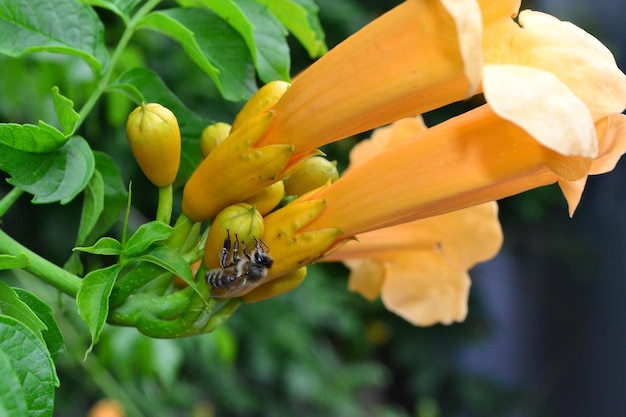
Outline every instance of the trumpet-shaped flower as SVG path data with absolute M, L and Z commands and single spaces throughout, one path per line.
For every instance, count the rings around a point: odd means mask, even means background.
M 521 12 L 517 24 L 511 17 L 517 14 L 519 1 L 494 0 L 472 1 L 463 2 L 408 0 L 371 23 L 336 47 L 298 76 L 275 106 L 276 117 L 272 126 L 259 143 L 294 143 L 294 156 L 308 152 L 324 144 L 410 116 L 422 113 L 465 98 L 482 76 L 486 99 L 497 114 L 527 129 L 539 140 L 550 135 L 543 124 L 538 130 L 532 123 L 538 119 L 552 118 L 557 126 L 567 126 L 586 143 L 577 145 L 589 157 L 595 152 L 592 124 L 606 115 L 621 112 L 626 104 L 626 78 L 616 65 L 611 52 L 592 36 L 573 25 L 541 13 L 528 11 Z M 537 82 L 548 88 L 527 88 L 528 84 Z M 482 71 L 488 63 L 491 71 Z
M 349 289 L 358 293 L 371 300 L 380 296 L 386 308 L 414 324 L 424 326 L 439 323 L 449 324 L 454 321 L 462 321 L 467 313 L 467 303 L 471 281 L 467 271 L 477 263 L 490 259 L 497 254 L 502 242 L 502 233 L 497 217 L 497 204 L 492 202 L 434 217 L 377 230 L 359 235 L 357 240 L 349 242 L 328 256 L 325 260 L 342 260 L 350 270 Z
M 374 299 L 380 295 L 386 307 L 416 325 L 428 325 L 463 320 L 466 314 L 470 282 L 467 270 L 477 263 L 495 256 L 502 244 L 502 232 L 497 217 L 497 206 L 495 201 L 446 214 L 376 230 L 362 234 L 325 258 L 327 260 L 342 260 L 350 270 L 349 288 L 369 299 Z M 350 152 L 350 169 L 354 169 L 397 143 L 425 130 L 421 118 L 411 118 L 395 122 L 392 126 L 376 130 L 370 140 L 362 141 Z
M 573 25 L 541 13 L 524 11 L 514 21 L 520 2 L 516 0 L 408 0 L 344 41 L 297 77 L 267 113 L 248 117 L 246 128 L 256 134 L 245 149 L 251 153 L 283 145 L 281 162 L 268 169 L 264 158 L 262 181 L 251 175 L 244 193 L 233 190 L 227 201 L 232 204 L 285 177 L 299 161 L 315 153 L 319 146 L 463 99 L 478 91 L 484 92 L 487 104 L 427 129 L 414 119 L 392 125 L 394 139 L 383 145 L 375 141 L 355 151 L 353 164 L 337 181 L 313 191 L 265 216 L 265 239 L 275 260 L 267 279 L 238 293 L 255 302 L 294 288 L 304 277 L 303 267 L 320 259 L 348 259 L 353 272 L 350 286 L 371 299 L 380 293 L 387 307 L 416 324 L 458 321 L 465 315 L 468 281 L 467 268 L 494 255 L 501 241 L 494 200 L 558 181 L 573 212 L 580 198 L 587 175 L 610 171 L 626 149 L 626 116 L 618 114 L 626 107 L 626 77 L 617 67 L 611 53 L 595 38 Z M 206 178 L 220 178 L 214 167 L 229 167 L 236 173 L 239 161 L 220 162 L 219 148 L 230 142 L 228 138 L 209 155 L 214 160 L 203 166 Z M 211 216 L 225 202 L 219 198 L 209 211 L 199 206 L 197 217 Z M 486 243 L 472 246 L 472 236 L 479 236 Z M 378 271 L 378 275 L 354 275 L 356 271 Z M 368 259 L 356 265 L 352 259 L 366 255 Z M 254 118 L 264 122 L 262 127 L 254 127 Z M 366 158 L 355 157 L 362 152 L 371 154 Z M 238 152 L 231 144 L 230 157 Z M 362 243 L 350 241 L 356 236 Z
M 340 238 L 346 238 L 377 229 L 453 211 L 516 194 L 533 188 L 558 182 L 579 180 L 591 173 L 599 173 L 592 158 L 564 155 L 547 148 L 518 126 L 497 116 L 487 104 L 440 124 L 391 147 L 368 161 L 349 170 L 333 184 L 306 197 L 313 199 L 324 199 L 327 209 L 308 225 L 306 229 L 340 227 L 342 231 Z M 600 160 L 620 158 L 626 148 L 623 125 L 625 116 L 616 115 L 597 123 L 596 130 L 600 139 L 600 149 L 609 153 L 600 155 Z M 360 210 L 355 207 L 354 201 L 359 201 Z M 614 145 L 603 144 L 610 140 Z M 569 201 L 573 212 L 573 202 Z

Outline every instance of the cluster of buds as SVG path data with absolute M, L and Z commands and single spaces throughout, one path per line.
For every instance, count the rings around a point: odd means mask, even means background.
M 291 84 L 281 81 L 273 81 L 261 88 L 244 106 L 231 125 L 221 122 L 208 125 L 202 133 L 199 146 L 203 159 L 184 186 L 182 202 L 182 213 L 164 243 L 192 267 L 192 282 L 175 275 L 172 266 L 147 265 L 131 268 L 121 274 L 112 292 L 109 322 L 134 326 L 144 333 L 158 337 L 175 337 L 209 331 L 226 319 L 241 302 L 253 302 L 270 298 L 295 288 L 306 277 L 306 266 L 318 260 L 335 242 L 340 230 L 334 228 L 318 231 L 304 231 L 306 225 L 325 209 L 323 200 L 302 201 L 302 197 L 327 186 L 338 178 L 336 163 L 328 161 L 318 150 L 294 156 L 294 145 L 284 144 L 258 146 L 258 142 L 271 126 L 275 113 L 272 109 Z M 149 103 L 137 107 L 128 117 L 127 134 L 130 147 L 143 173 L 160 191 L 157 218 L 169 228 L 169 216 L 159 216 L 160 211 L 172 212 L 171 190 L 180 164 L 181 148 L 180 130 L 175 115 L 161 104 Z M 202 233 L 202 224 L 208 225 Z
M 336 163 L 329 161 L 318 150 L 295 156 L 293 145 L 258 145 L 259 141 L 271 126 L 275 113 L 272 108 L 289 88 L 289 83 L 274 80 L 261 88 L 247 103 L 235 118 L 232 127 L 224 123 L 213 124 L 204 130 L 201 142 L 204 159 L 186 183 L 183 193 L 182 208 L 184 214 L 194 221 L 210 220 L 211 224 L 204 251 L 204 266 L 210 271 L 218 269 L 227 270 L 230 277 L 229 286 L 212 288 L 211 297 L 239 297 L 248 302 L 269 298 L 292 289 L 302 281 L 306 274 L 306 266 L 316 261 L 334 244 L 339 231 L 331 229 L 321 233 L 303 233 L 303 229 L 324 207 L 323 201 L 301 203 L 298 198 L 333 183 L 338 177 Z M 264 255 L 272 259 L 271 268 L 260 264 L 264 257 L 254 258 L 263 247 Z M 254 279 L 254 271 L 263 270 L 262 279 Z M 233 160 L 237 162 L 236 169 L 232 169 Z

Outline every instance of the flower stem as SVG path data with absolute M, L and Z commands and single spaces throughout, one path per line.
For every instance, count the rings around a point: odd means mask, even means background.
M 29 259 L 30 263 L 23 269 L 34 275 L 63 292 L 75 298 L 82 284 L 82 280 L 77 276 L 56 265 L 28 249 L 12 238 L 0 229 L 0 253 L 16 256 L 24 253 Z
M 23 193 L 24 191 L 18 187 L 14 187 L 11 191 L 6 194 L 0 201 L 0 218 L 4 215 L 17 200 Z
M 171 184 L 164 187 L 159 187 L 159 196 L 157 209 L 156 220 L 157 220 L 169 225 L 171 219 L 173 200 L 173 188 Z
M 79 112 L 79 118 L 72 134 L 76 132 L 80 126 L 97 102 L 108 86 L 116 64 L 130 40 L 136 29 L 138 22 L 154 8 L 162 0 L 148 0 L 137 12 L 128 23 L 116 47 L 109 60 L 95 89 L 92 93 Z

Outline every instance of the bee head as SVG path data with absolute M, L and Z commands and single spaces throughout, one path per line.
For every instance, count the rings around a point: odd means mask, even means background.
M 252 258 L 253 262 L 266 268 L 270 268 L 273 264 L 273 258 L 268 254 L 269 248 L 263 241 L 257 240 L 256 243 L 255 248 L 252 254 Z

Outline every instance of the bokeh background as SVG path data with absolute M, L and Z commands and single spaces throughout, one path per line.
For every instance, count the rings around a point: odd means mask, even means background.
M 379 302 L 371 303 L 346 290 L 347 269 L 337 263 L 312 266 L 305 282 L 296 291 L 266 302 L 242 307 L 225 326 L 211 334 L 180 340 L 153 340 L 132 329 L 107 327 L 93 355 L 82 361 L 89 335 L 73 310 L 72 301 L 29 276 L 18 272 L 1 276 L 15 285 L 27 287 L 56 307 L 69 350 L 58 362 L 61 386 L 57 391 L 55 416 L 81 416 L 100 398 L 111 397 L 125 404 L 127 416 L 296 416 L 457 417 L 502 416 L 522 417 L 559 416 L 626 416 L 626 234 L 626 164 L 622 161 L 611 174 L 590 178 L 579 208 L 572 219 L 557 187 L 547 187 L 503 200 L 500 205 L 505 237 L 504 249 L 495 259 L 472 270 L 473 284 L 467 321 L 452 325 L 417 329 L 385 310 Z M 40 54 L 21 60 L 0 57 L 0 120 L 21 123 L 55 119 L 52 107 L 43 99 L 54 84 L 77 102 L 83 101 L 92 87 L 88 69 L 74 58 Z M 202 74 L 177 46 L 155 33 L 139 33 L 122 61 L 127 65 L 144 65 L 156 71 L 187 106 L 211 119 L 230 121 L 241 104 L 221 101 L 206 75 Z M 62 265 L 67 260 L 75 237 L 81 199 L 66 206 L 32 206 L 25 196 L 3 220 L 2 228 L 34 250 Z M 143 177 L 128 151 L 123 126 L 132 104 L 122 96 L 109 95 L 84 126 L 83 136 L 90 138 L 93 147 L 113 154 L 125 180 L 132 180 L 135 207 L 131 220 L 140 223 L 154 216 L 156 192 Z M 611 48 L 622 70 L 626 69 L 626 5 L 622 0 L 546 1 L 524 1 L 522 7 L 545 11 L 583 27 Z M 400 1 L 317 0 L 330 47 Z M 360 138 L 352 138 L 325 148 L 327 154 L 345 168 L 349 148 Z M 294 74 L 312 62 L 296 42 L 291 42 Z M 476 103 L 470 101 L 425 116 L 431 124 Z M 114 16 L 99 10 L 113 41 L 121 28 Z M 0 188 L 2 194 L 9 190 L 3 181 Z

